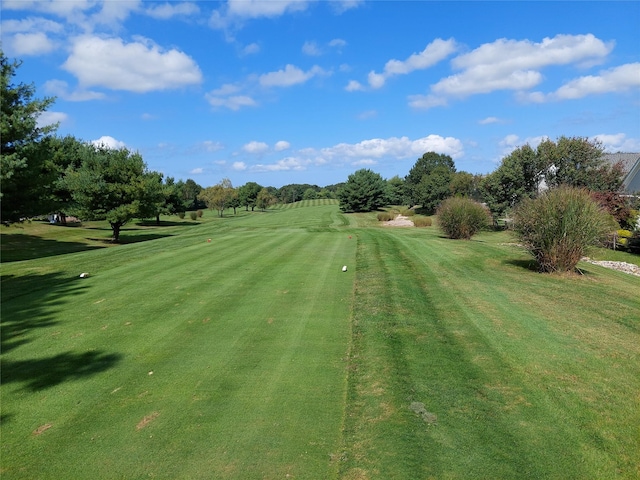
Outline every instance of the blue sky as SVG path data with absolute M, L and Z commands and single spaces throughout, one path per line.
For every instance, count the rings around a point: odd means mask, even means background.
M 488 2 L 245 0 L 179 2 L 74 0 L 54 1 L 2 0 L 2 47 L 8 57 L 23 60 L 16 80 L 35 84 L 38 96 L 56 96 L 56 102 L 40 119 L 41 124 L 60 122 L 58 133 L 139 151 L 150 168 L 182 180 L 191 178 L 206 188 L 226 177 L 237 187 L 249 181 L 277 187 L 291 183 L 309 183 L 321 186 L 342 182 L 357 169 L 368 168 L 387 178 L 406 175 L 423 152 L 434 151 L 452 156 L 458 170 L 488 174 L 513 148 L 564 135 L 599 139 L 608 151 L 640 152 L 640 2 Z

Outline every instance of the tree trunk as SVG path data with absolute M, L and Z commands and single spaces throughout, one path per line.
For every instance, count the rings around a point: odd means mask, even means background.
M 120 231 L 122 224 L 118 223 L 111 223 L 112 233 L 112 243 L 118 243 L 119 239 Z
M 156 225 L 160 225 L 160 214 L 158 214 L 160 213 L 156 214 Z

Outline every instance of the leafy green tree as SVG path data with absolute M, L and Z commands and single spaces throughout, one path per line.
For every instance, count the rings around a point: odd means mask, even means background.
M 72 200 L 71 212 L 83 220 L 107 220 L 112 228 L 112 242 L 118 242 L 121 228 L 131 219 L 139 217 L 149 183 L 160 175 L 154 172 L 149 172 L 140 154 L 130 152 L 127 148 L 113 149 L 102 147 L 88 146 L 82 153 L 82 162 L 77 168 L 69 167 L 60 182 L 60 187 L 70 192 Z
M 228 178 L 224 178 L 221 182 L 214 186 L 206 188 L 199 194 L 198 198 L 204 201 L 208 208 L 212 210 L 217 209 L 219 217 L 223 217 L 224 210 L 230 206 L 234 198 L 237 197 L 237 192 Z
M 34 148 L 34 144 L 40 142 L 42 138 L 55 130 L 57 125 L 42 127 L 37 126 L 38 117 L 53 103 L 54 98 L 34 99 L 35 89 L 34 84 L 13 83 L 13 78 L 22 62 L 11 61 L 5 57 L 4 52 L 0 49 L 0 71 L 1 75 L 0 94 L 0 181 L 2 188 L 0 195 L 0 206 L 3 220 L 14 220 L 24 215 L 39 213 L 33 210 L 39 205 L 42 194 L 42 188 L 46 186 L 50 165 L 40 149 Z
M 256 205 L 259 209 L 263 211 L 273 205 L 277 202 L 277 198 L 274 194 L 270 192 L 268 188 L 264 188 L 258 193 Z
M 239 206 L 244 206 L 247 212 L 249 208 L 253 211 L 257 203 L 257 197 L 259 193 L 263 187 L 255 182 L 248 182 L 244 185 L 238 188 L 238 196 Z
M 451 182 L 451 176 L 456 170 L 453 160 L 450 156 L 433 152 L 427 152 L 420 158 L 416 162 L 405 179 L 406 185 L 406 190 L 410 206 L 416 205 L 420 205 L 427 210 L 432 211 L 439 203 L 450 195 L 447 181 Z M 447 188 L 443 188 L 445 183 Z
M 466 197 L 474 199 L 479 199 L 479 194 L 478 189 L 480 181 L 482 177 L 478 175 L 474 175 L 468 172 L 461 171 L 453 173 L 450 185 L 449 184 L 450 191 L 453 196 Z
M 453 177 L 453 173 L 446 165 L 438 165 L 432 170 L 430 174 L 423 176 L 421 181 L 414 189 L 414 199 L 416 203 L 421 205 L 421 209 L 424 213 L 431 214 L 435 211 L 442 201 L 451 196 L 450 185 Z
M 308 188 L 304 191 L 303 196 L 303 200 L 310 200 L 318 198 L 318 192 L 313 188 Z
M 535 151 L 527 144 L 515 150 L 503 159 L 499 167 L 493 172 L 485 177 L 480 185 L 481 194 L 491 212 L 495 222 L 521 201 L 526 198 L 533 198 L 537 196 L 544 172 L 544 167 Z
M 544 169 L 544 175 L 546 184 L 550 189 L 563 185 L 579 188 L 583 187 L 596 191 L 616 191 L 619 185 L 615 185 L 615 174 L 614 178 L 614 185 L 602 185 L 600 176 L 611 172 L 612 167 L 605 164 L 603 157 L 604 149 L 599 141 L 580 137 L 566 137 L 562 136 L 555 142 L 549 139 L 542 141 L 537 149 L 538 162 Z M 622 181 L 620 176 L 620 185 Z
M 160 215 L 169 215 L 178 213 L 184 210 L 180 191 L 173 177 L 168 177 L 163 184 L 163 174 L 156 172 L 150 172 L 144 179 L 145 183 L 139 213 L 139 218 L 155 218 L 156 224 L 160 224 Z
M 198 196 L 203 189 L 204 188 L 191 179 L 187 179 L 184 183 L 181 179 L 177 183 L 177 187 L 180 192 L 183 207 L 183 211 L 192 210 L 196 210 L 202 208 L 206 208 L 206 204 L 201 200 L 198 199 Z
M 387 203 L 391 205 L 402 205 L 406 203 L 405 181 L 397 175 L 385 181 L 387 182 Z
M 349 176 L 347 181 L 338 193 L 338 197 L 340 204 L 340 209 L 345 212 L 365 212 L 374 210 L 386 204 L 386 193 L 387 185 L 384 179 L 378 174 L 368 169 L 360 169 Z

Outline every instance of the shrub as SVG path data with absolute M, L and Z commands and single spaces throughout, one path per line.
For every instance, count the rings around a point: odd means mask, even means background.
M 479 203 L 464 197 L 451 197 L 442 202 L 437 211 L 438 219 L 438 223 L 441 229 L 449 238 L 456 239 L 469 239 L 480 230 L 488 225 L 489 221 L 489 215 L 486 209 Z
M 616 231 L 617 241 L 617 246 L 621 247 L 626 248 L 628 244 L 628 240 L 632 237 L 632 232 L 628 230 L 624 229 L 620 229 Z
M 178 212 L 177 214 L 180 219 L 184 219 L 185 217 L 185 212 Z
M 198 209 L 196 213 L 198 218 L 201 218 L 203 215 L 203 211 L 200 209 Z
M 401 208 L 400 214 L 404 216 L 410 217 L 415 215 L 415 211 L 412 209 L 407 208 L 403 208 L 402 210 Z
M 514 231 L 531 254 L 536 258 L 540 271 L 547 272 L 560 272 L 573 271 L 578 263 L 589 247 L 601 243 L 607 235 L 617 228 L 615 221 L 605 210 L 594 201 L 587 190 L 568 187 L 560 187 L 552 190 L 537 198 L 524 200 L 514 211 Z
M 413 219 L 414 226 L 419 227 L 427 227 L 432 226 L 432 219 L 429 217 L 417 217 Z
M 390 221 L 394 219 L 395 217 L 395 215 L 393 213 L 389 212 L 381 212 L 377 214 L 377 217 L 378 221 Z
M 197 213 L 192 211 L 193 212 L 189 212 L 190 219 L 194 221 L 197 219 Z

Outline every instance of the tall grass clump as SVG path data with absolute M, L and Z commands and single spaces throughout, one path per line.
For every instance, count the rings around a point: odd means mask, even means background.
M 404 216 L 410 217 L 415 215 L 415 210 L 408 208 L 403 208 L 400 210 L 400 214 Z
M 396 215 L 391 212 L 378 212 L 377 217 L 378 221 L 390 221 L 394 219 Z
M 525 199 L 513 212 L 513 230 L 530 253 L 536 258 L 540 272 L 566 272 L 573 271 L 580 260 L 591 246 L 597 245 L 604 241 L 607 235 L 617 228 L 615 220 L 601 207 L 594 201 L 587 190 L 568 187 L 560 187 L 549 191 L 535 199 Z
M 197 220 L 197 213 L 194 211 L 190 212 L 189 213 L 190 219 L 193 221 Z
M 420 217 L 416 217 L 412 220 L 414 224 L 414 226 L 419 227 L 427 227 L 432 226 L 432 219 L 429 217 L 418 216 Z
M 475 234 L 488 225 L 489 217 L 486 209 L 479 203 L 470 199 L 462 197 L 451 197 L 442 202 L 437 211 L 438 221 L 439 228 L 450 238 L 455 239 L 469 239 Z

